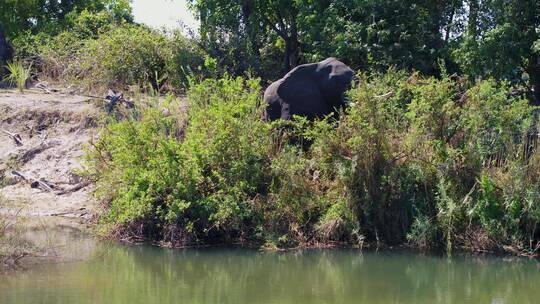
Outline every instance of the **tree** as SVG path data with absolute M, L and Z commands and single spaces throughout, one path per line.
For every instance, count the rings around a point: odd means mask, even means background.
M 440 75 L 440 62 L 444 62 L 446 72 L 464 74 L 473 79 L 491 77 L 529 85 L 540 104 L 540 47 L 538 30 L 540 26 L 540 1 L 536 0 L 320 0 L 232 0 L 191 0 L 194 9 L 201 18 L 201 38 L 223 53 L 235 53 L 236 61 L 243 65 L 237 70 L 258 69 L 268 61 L 268 54 L 279 53 L 282 58 L 282 73 L 303 62 L 320 60 L 330 56 L 338 57 L 356 69 L 367 69 L 383 71 L 392 66 L 402 69 L 415 70 L 428 75 Z M 264 69 L 259 75 L 267 73 Z M 220 34 L 212 36 L 207 33 Z
M 523 82 L 525 74 L 534 93 L 536 102 L 540 101 L 540 60 L 539 53 L 534 50 L 534 42 L 539 38 L 537 30 L 540 25 L 540 1 L 532 0 L 493 0 L 489 1 L 473 0 L 468 0 L 468 13 L 467 29 L 459 39 L 459 44 L 453 51 L 453 57 L 459 65 L 462 72 L 474 78 L 493 77 L 497 79 L 505 79 L 517 83 Z
M 300 61 L 300 46 L 298 28 L 298 19 L 300 16 L 300 11 L 301 1 L 287 0 L 267 0 L 258 2 L 258 11 L 264 26 L 275 32 L 285 43 L 284 58 L 284 69 L 287 71 L 298 65 Z
M 228 68 L 228 72 L 235 74 L 241 74 L 254 64 L 253 56 L 248 45 L 244 23 L 248 18 L 242 18 L 242 11 L 239 1 L 217 1 L 199 1 L 190 3 L 192 9 L 198 12 L 198 16 L 201 23 L 199 32 L 200 36 L 199 42 L 201 46 L 211 57 L 219 60 L 219 66 Z
M 85 10 L 92 12 L 98 12 L 103 10 L 107 10 L 114 14 L 116 18 L 122 18 L 131 21 L 132 17 L 130 4 L 130 0 L 2 0 L 0 3 L 0 21 L 4 26 L 5 34 L 9 37 L 14 37 L 19 34 L 28 31 L 35 33 L 39 31 L 46 31 L 52 33 L 60 32 L 67 25 L 66 18 L 71 12 L 79 13 Z
M 368 69 L 384 71 L 393 66 L 403 69 L 416 70 L 429 75 L 437 75 L 439 71 L 439 59 L 443 59 L 450 67 L 449 50 L 452 40 L 460 29 L 458 20 L 463 8 L 463 0 L 436 1 L 390 0 L 381 1 L 369 0 L 335 0 L 331 1 L 311 1 L 314 9 L 306 8 L 299 23 L 303 54 L 309 62 L 332 56 L 338 57 L 356 69 Z
M 191 0 L 191 7 L 197 14 L 201 22 L 200 32 L 202 40 L 207 46 L 211 44 L 214 54 L 219 49 L 218 44 L 224 45 L 234 43 L 241 54 L 250 59 L 251 64 L 257 71 L 261 58 L 260 50 L 264 44 L 275 44 L 275 36 L 284 42 L 283 61 L 283 68 L 286 72 L 298 64 L 300 60 L 300 47 L 297 20 L 300 11 L 299 7 L 301 2 L 290 0 Z
M 255 0 L 251 1 L 243 0 L 230 1 L 220 0 L 192 0 L 192 7 L 201 20 L 201 36 L 204 40 L 217 41 L 215 36 L 209 36 L 208 33 L 222 32 L 222 40 L 233 41 L 236 37 L 251 48 L 242 52 L 256 58 L 255 62 L 260 61 L 260 49 L 271 45 L 280 47 L 283 58 L 283 70 L 287 71 L 302 62 L 319 60 L 331 56 L 336 56 L 355 67 L 385 69 L 393 65 L 408 69 L 416 69 L 428 74 L 436 74 L 438 58 L 446 56 L 445 50 L 451 31 L 455 30 L 454 19 L 462 7 L 462 0 L 436 1 L 389 0 L 385 1 L 363 0 Z M 443 32 L 446 37 L 443 41 Z

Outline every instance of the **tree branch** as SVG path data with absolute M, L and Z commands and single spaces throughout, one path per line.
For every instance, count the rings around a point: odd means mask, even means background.
M 268 17 L 263 15 L 262 17 L 263 21 L 269 25 L 280 37 L 287 41 L 289 38 L 286 34 L 286 33 L 280 30 Z

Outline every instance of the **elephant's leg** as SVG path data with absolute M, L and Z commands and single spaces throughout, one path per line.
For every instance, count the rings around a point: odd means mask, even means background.
M 292 109 L 291 110 L 292 115 L 299 115 L 305 117 L 309 120 L 325 117 L 324 116 L 331 113 L 332 109 L 321 94 L 315 91 L 314 93 L 307 95 L 300 96 L 296 99 Z
M 279 119 L 281 116 L 281 105 L 277 102 L 271 102 L 270 104 L 269 102 L 265 110 L 264 116 L 264 120 L 267 121 L 271 121 Z

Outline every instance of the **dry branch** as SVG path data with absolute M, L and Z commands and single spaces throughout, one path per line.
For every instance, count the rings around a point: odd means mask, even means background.
M 21 136 L 17 133 L 12 133 L 8 131 L 4 130 L 1 130 L 10 137 L 11 137 L 13 141 L 14 141 L 17 146 L 22 146 L 23 144 Z
M 54 92 L 56 92 L 59 90 L 49 90 L 46 84 L 43 83 L 39 83 L 35 85 L 35 89 L 36 88 L 43 90 L 45 93 L 50 94 Z
M 91 182 L 89 181 L 84 181 L 82 182 L 77 184 L 70 188 L 59 191 L 55 193 L 58 195 L 62 195 L 70 193 L 75 192 L 91 184 Z
M 376 98 L 382 99 L 386 99 L 394 96 L 396 94 L 392 91 L 386 93 L 385 94 L 373 96 Z

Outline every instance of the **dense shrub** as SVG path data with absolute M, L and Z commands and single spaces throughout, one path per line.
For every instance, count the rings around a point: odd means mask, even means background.
M 50 37 L 41 45 L 37 49 L 37 51 L 33 58 L 37 59 L 37 66 L 39 70 L 41 79 L 44 78 L 58 80 L 65 80 L 73 82 L 76 80 L 81 70 L 79 60 L 81 50 L 85 45 L 86 41 L 80 39 L 77 35 L 72 32 L 63 32 L 55 36 Z
M 383 75 L 362 75 L 364 81 L 349 92 L 352 103 L 339 121 L 327 119 L 311 123 L 302 119 L 291 122 L 264 123 L 260 121 L 260 88 L 256 81 L 236 79 L 207 80 L 190 88 L 189 109 L 186 116 L 165 115 L 156 107 L 144 108 L 141 118 L 117 122 L 106 126 L 90 155 L 99 191 L 110 205 L 102 220 L 114 231 L 151 239 L 168 241 L 175 245 L 208 242 L 257 241 L 272 247 L 287 247 L 338 242 L 359 245 L 363 242 L 383 244 L 408 244 L 423 248 L 467 248 L 471 250 L 487 250 L 510 248 L 525 252 L 533 252 L 540 240 L 540 154 L 536 148 L 533 109 L 506 84 L 488 80 L 473 85 L 462 79 L 434 79 L 390 71 Z M 166 113 L 175 112 L 172 103 Z
M 190 79 L 196 75 L 207 75 L 203 69 L 204 55 L 192 41 L 182 35 L 179 31 L 165 32 L 150 29 L 144 26 L 128 23 L 123 20 L 117 20 L 114 15 L 106 11 L 94 13 L 85 12 L 68 16 L 69 26 L 66 30 L 54 35 L 43 33 L 34 34 L 30 32 L 19 35 L 13 42 L 17 58 L 31 60 L 42 78 L 78 85 L 84 89 L 95 90 L 104 90 L 111 87 L 126 89 L 129 85 L 144 89 L 177 91 L 186 89 Z
M 184 130 L 182 115 L 163 116 L 160 111 L 153 107 L 143 110 L 141 119 L 136 121 L 130 120 L 118 122 L 106 127 L 92 154 L 95 166 L 100 175 L 99 188 L 111 199 L 110 212 L 104 222 L 129 226 L 135 223 L 143 223 L 144 235 L 174 242 L 194 242 L 198 240 L 227 239 L 240 236 L 250 227 L 261 186 L 265 184 L 266 151 L 269 145 L 268 127 L 259 120 L 260 88 L 256 80 L 245 82 L 239 79 L 208 80 L 192 88 L 190 92 L 190 107 L 186 114 L 189 122 Z M 172 103 L 167 106 L 172 112 L 179 105 Z M 180 133 L 184 140 L 179 139 Z
M 19 60 L 31 58 L 37 56 L 40 52 L 42 46 L 46 44 L 51 37 L 49 34 L 42 32 L 35 34 L 29 31 L 21 32 L 18 36 L 11 41 L 14 51 L 15 51 L 14 56 Z
M 85 9 L 79 13 L 73 11 L 66 16 L 67 21 L 65 27 L 60 27 L 55 31 L 41 31 L 34 33 L 29 30 L 18 33 L 12 42 L 16 53 L 16 57 L 21 60 L 26 59 L 36 59 L 37 56 L 45 59 L 52 55 L 57 59 L 66 53 L 75 54 L 84 44 L 86 39 L 95 38 L 99 35 L 124 24 L 125 20 L 116 18 L 111 12 L 107 11 L 96 12 L 92 13 Z M 75 57 L 70 58 L 60 58 L 66 63 L 72 63 Z
M 194 41 L 185 37 L 180 31 L 177 30 L 170 33 L 170 38 L 171 56 L 166 59 L 166 72 L 168 85 L 176 89 L 186 90 L 187 89 L 192 78 L 196 78 L 200 79 L 215 75 L 212 70 L 208 69 L 204 62 L 207 57 Z
M 106 32 L 115 27 L 124 23 L 124 20 L 118 20 L 110 11 L 103 11 L 92 13 L 87 10 L 84 10 L 79 13 L 72 13 L 67 16 L 70 32 L 72 32 L 81 39 L 93 38 L 97 38 L 98 35 Z
M 99 36 L 97 40 L 89 40 L 81 51 L 78 60 L 80 64 L 80 78 L 86 81 L 108 84 L 137 84 L 141 86 L 151 83 L 155 88 L 160 84 L 165 69 L 166 59 L 172 55 L 168 40 L 162 35 L 151 30 L 136 26 L 124 26 L 112 30 Z

